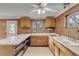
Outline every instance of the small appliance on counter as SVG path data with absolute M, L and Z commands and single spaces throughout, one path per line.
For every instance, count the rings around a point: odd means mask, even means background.
M 50 33 L 54 32 L 54 27 L 48 27 L 47 29 L 48 33 Z

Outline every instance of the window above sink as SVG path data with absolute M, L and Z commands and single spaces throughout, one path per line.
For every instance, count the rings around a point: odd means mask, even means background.
M 75 12 L 69 15 L 67 15 L 67 24 L 66 22 L 67 28 L 79 28 L 79 11 L 78 11 L 76 12 Z

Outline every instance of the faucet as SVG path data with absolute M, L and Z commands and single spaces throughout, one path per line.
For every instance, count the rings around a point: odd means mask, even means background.
M 59 34 L 58 32 L 58 36 L 61 36 L 60 32 Z
M 69 35 L 69 40 L 71 40 L 71 38 L 72 38 L 70 34 Z
M 70 40 L 76 43 L 79 43 L 79 40 L 77 39 L 78 38 L 72 37 Z
M 68 36 L 69 34 L 69 40 L 73 39 L 72 38 L 71 35 L 71 30 L 70 28 L 68 34 L 69 32 Z

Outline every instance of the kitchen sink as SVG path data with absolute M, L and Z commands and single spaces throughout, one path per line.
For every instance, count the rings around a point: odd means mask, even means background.
M 68 46 L 79 46 L 79 43 L 78 43 L 73 42 L 69 40 L 67 41 L 61 42 L 67 45 Z
M 70 40 L 70 37 L 66 37 L 61 35 L 62 36 L 56 35 L 51 35 L 52 38 L 55 37 L 55 39 L 59 41 L 65 45 L 68 46 L 72 47 L 79 46 L 79 43 L 73 42 L 75 41 Z
M 79 46 L 79 43 L 74 42 L 68 39 L 71 39 L 67 37 L 54 35 L 55 38 L 64 44 L 68 46 Z

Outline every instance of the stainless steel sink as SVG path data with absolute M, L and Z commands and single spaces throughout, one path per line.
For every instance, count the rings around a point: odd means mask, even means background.
M 79 46 L 79 43 L 77 43 L 69 41 L 64 41 L 66 42 L 62 42 L 68 46 Z
M 58 40 L 64 44 L 68 46 L 79 46 L 79 43 L 74 42 L 70 40 L 69 41 L 69 37 L 60 36 L 56 35 L 52 35 L 52 37 L 54 37 Z
M 60 41 L 64 44 L 68 46 L 79 46 L 79 43 L 76 43 L 72 41 L 67 38 L 65 38 L 61 36 L 60 36 L 58 37 L 57 37 L 59 41 Z

